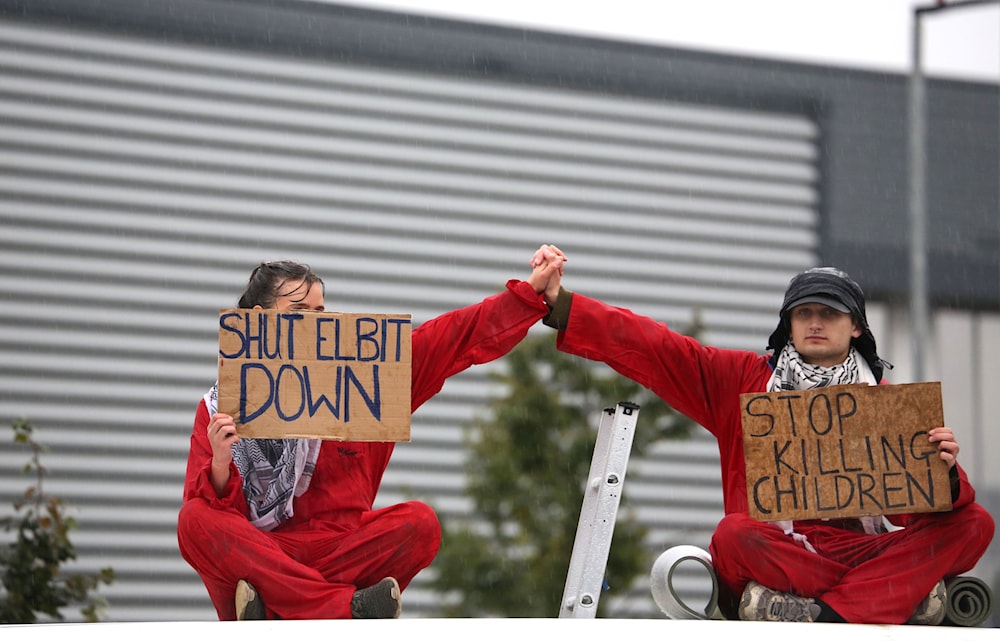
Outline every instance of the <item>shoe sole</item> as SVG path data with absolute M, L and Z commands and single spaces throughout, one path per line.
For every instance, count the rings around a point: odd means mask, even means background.
M 236 617 L 238 621 L 247 620 L 257 620 L 264 619 L 263 607 L 254 588 L 246 580 L 240 580 L 237 585 L 235 601 L 237 605 Z

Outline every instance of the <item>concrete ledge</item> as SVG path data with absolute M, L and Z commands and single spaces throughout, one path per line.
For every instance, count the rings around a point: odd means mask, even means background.
M 22 626 L 0 626 L 0 636 L 5 641 L 65 640 L 126 641 L 161 639 L 205 639 L 227 634 L 244 641 L 259 639 L 269 641 L 281 638 L 312 638 L 316 639 L 361 638 L 387 639 L 394 638 L 424 638 L 439 641 L 450 639 L 466 641 L 477 638 L 536 639 L 546 638 L 579 641 L 618 639 L 699 638 L 729 638 L 751 641 L 755 639 L 770 641 L 777 638 L 807 638 L 811 641 L 843 641 L 846 634 L 853 641 L 883 641 L 1000 640 L 1000 629 L 986 628 L 809 623 L 781 623 L 696 620 L 643 619 L 440 619 L 412 619 L 353 621 L 160 622 L 28 625 Z

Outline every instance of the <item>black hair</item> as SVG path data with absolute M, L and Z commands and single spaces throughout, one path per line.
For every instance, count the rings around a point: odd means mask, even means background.
M 252 308 L 258 305 L 266 309 L 273 308 L 283 286 L 290 281 L 304 281 L 306 289 L 302 296 L 303 299 L 315 284 L 324 285 L 322 279 L 307 265 L 287 260 L 262 262 L 250 274 L 247 285 L 237 304 L 238 308 Z

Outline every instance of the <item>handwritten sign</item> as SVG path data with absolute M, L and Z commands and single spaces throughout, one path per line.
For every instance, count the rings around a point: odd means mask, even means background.
M 928 442 L 929 429 L 944 426 L 940 382 L 899 385 L 839 385 L 810 390 L 744 394 L 740 395 L 749 507 L 751 516 L 763 521 L 850 517 L 886 514 L 950 511 L 951 496 L 947 464 L 939 458 L 936 444 Z
M 359 441 L 408 441 L 410 437 L 411 373 L 411 316 L 405 315 L 359 314 L 242 309 L 219 310 L 219 411 L 233 416 L 239 436 L 253 438 L 314 438 Z

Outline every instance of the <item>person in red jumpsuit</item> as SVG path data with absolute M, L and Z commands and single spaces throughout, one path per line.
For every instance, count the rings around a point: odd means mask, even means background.
M 875 339 L 867 323 L 863 290 L 846 272 L 833 268 L 815 268 L 796 275 L 790 282 L 766 354 L 708 347 L 651 319 L 564 289 L 546 299 L 554 311 L 543 321 L 558 330 L 557 347 L 562 351 L 605 363 L 621 374 L 643 385 L 716 436 L 720 453 L 725 515 L 713 534 L 709 550 L 720 585 L 719 609 L 730 619 L 940 624 L 945 615 L 945 580 L 971 570 L 988 548 L 994 533 L 994 520 L 979 503 L 964 470 L 956 463 L 959 447 L 951 428 L 929 429 L 929 438 L 949 468 L 953 509 L 945 512 L 885 516 L 894 527 L 888 529 L 882 517 L 766 523 L 749 516 L 739 394 L 808 389 L 828 385 L 855 383 L 879 384 L 887 364 L 877 355 Z
M 441 529 L 433 508 L 416 500 L 373 510 L 380 483 L 394 449 L 394 442 L 349 442 L 313 439 L 239 439 L 233 417 L 217 412 L 215 387 L 199 403 L 194 421 L 182 503 L 178 518 L 178 543 L 181 554 L 202 578 L 220 620 L 263 618 L 300 619 L 392 618 L 400 616 L 400 595 L 417 573 L 432 562 L 440 546 Z M 508 353 L 548 311 L 542 294 L 548 289 L 553 297 L 558 290 L 564 257 L 556 248 L 542 245 L 527 281 L 509 280 L 504 291 L 470 306 L 446 313 L 414 328 L 411 335 L 411 412 L 440 391 L 447 378 L 477 364 L 487 363 Z M 261 264 L 252 272 L 238 308 L 324 311 L 324 283 L 308 266 L 286 260 Z

